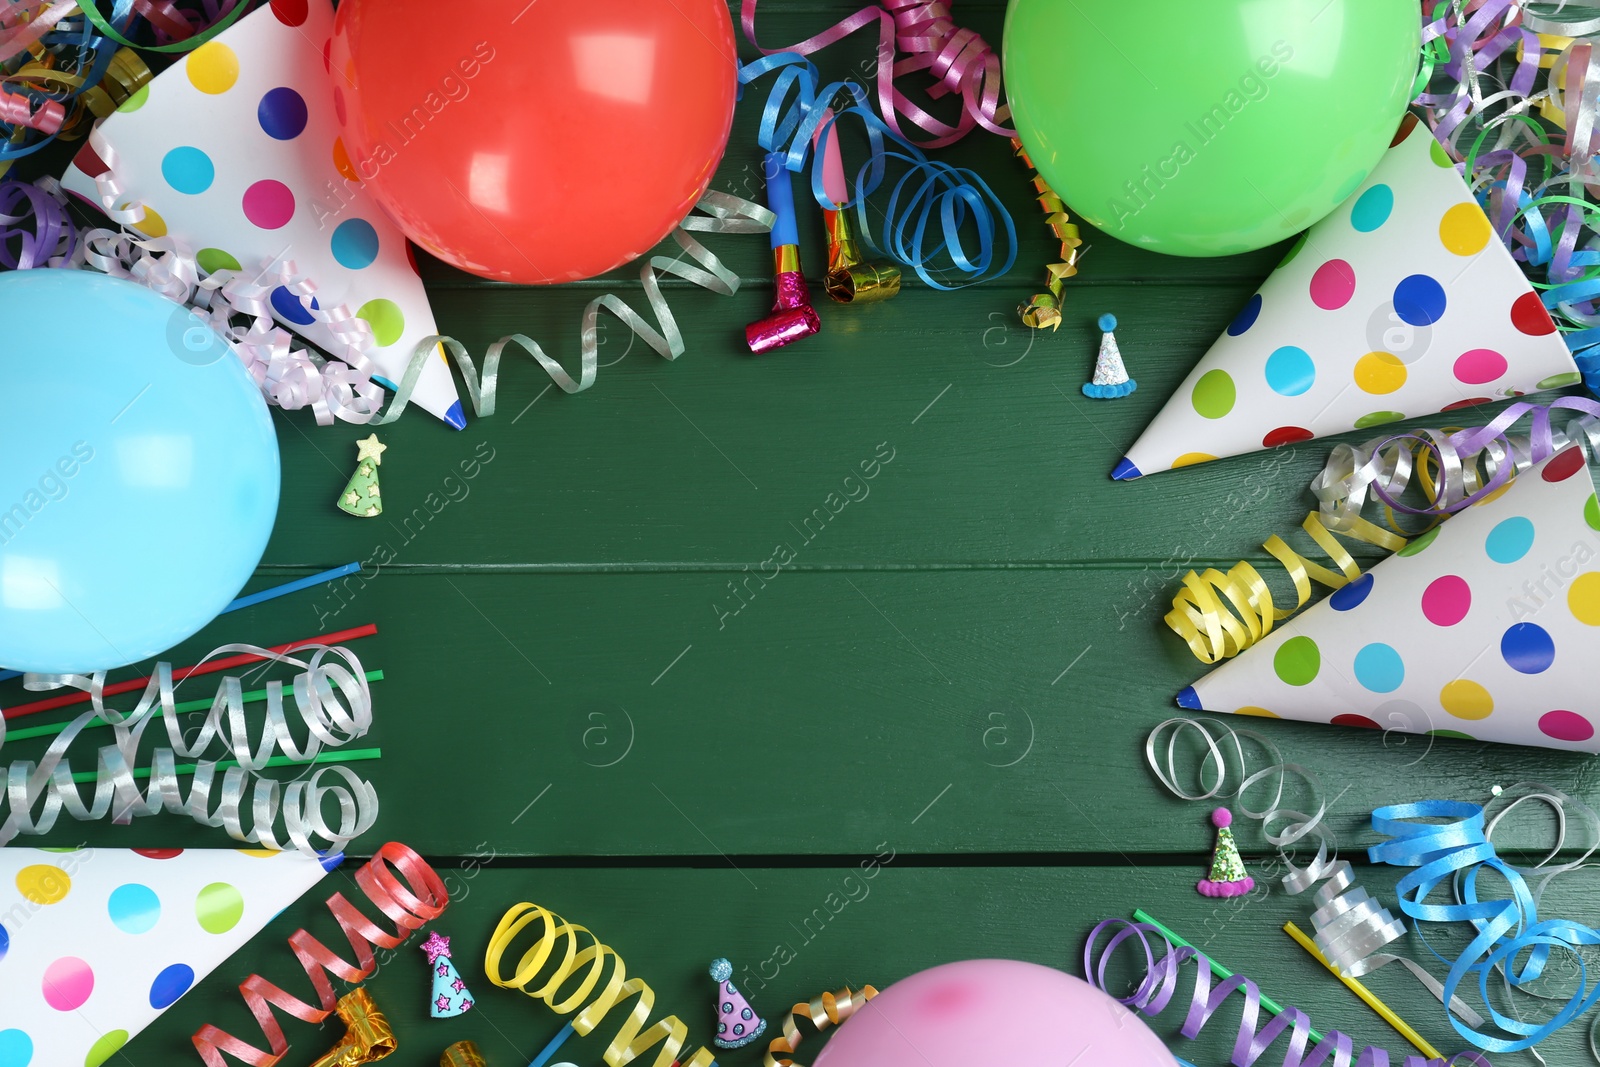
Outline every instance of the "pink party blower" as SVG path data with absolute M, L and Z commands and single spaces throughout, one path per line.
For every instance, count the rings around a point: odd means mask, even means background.
M 766 156 L 763 165 L 769 207 L 776 216 L 771 235 L 775 266 L 776 295 L 772 314 L 745 327 L 747 344 L 753 354 L 766 353 L 818 332 L 820 323 L 800 267 L 797 229 L 789 174 L 783 163 L 784 153 L 772 152 Z
M 824 288 L 830 298 L 844 304 L 882 301 L 894 296 L 900 291 L 901 273 L 897 266 L 864 259 L 849 225 L 846 211 L 842 208 L 823 209 L 824 226 L 828 239 L 828 257 Z M 829 122 L 832 113 L 826 110 L 813 142 L 814 148 L 821 156 L 824 193 L 833 204 L 842 205 L 848 200 L 848 188 L 843 167 L 836 126 Z

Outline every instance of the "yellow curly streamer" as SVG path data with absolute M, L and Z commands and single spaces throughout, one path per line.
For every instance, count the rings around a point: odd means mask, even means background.
M 1061 321 L 1060 302 L 1063 281 L 1077 273 L 1077 249 L 1082 243 L 1077 226 L 1070 219 L 1063 202 L 1033 165 L 1020 139 L 1013 137 L 1011 143 L 1014 153 L 1031 171 L 1038 202 L 1046 215 L 1046 223 L 1060 242 L 1061 261 L 1047 265 L 1047 292 L 1036 294 L 1017 310 L 1024 324 L 1035 329 L 1048 328 L 1055 330 Z
M 1184 639 L 1196 658 L 1209 665 L 1237 655 L 1269 633 L 1273 626 L 1304 606 L 1311 596 L 1311 580 L 1336 590 L 1361 576 L 1360 566 L 1314 512 L 1308 515 L 1301 528 L 1323 549 L 1338 572 L 1307 559 L 1274 533 L 1262 546 L 1284 566 L 1295 587 L 1298 600 L 1293 608 L 1275 609 L 1270 588 L 1251 563 L 1240 561 L 1225 574 L 1212 567 L 1199 574 L 1191 570 L 1183 579 L 1183 587 L 1173 598 L 1173 608 L 1165 617 L 1166 625 Z M 1356 516 L 1342 535 L 1395 552 L 1407 545 L 1407 539 Z
M 508 910 L 497 925 L 485 955 L 485 971 L 490 981 L 500 987 L 517 989 L 544 1003 L 559 1015 L 577 1013 L 570 1022 L 577 1035 L 587 1036 L 613 1008 L 632 996 L 638 999 L 602 1057 L 609 1067 L 622 1067 L 660 1043 L 653 1067 L 711 1067 L 715 1057 L 702 1046 L 685 1062 L 677 1055 L 684 1045 L 688 1028 L 675 1016 L 666 1016 L 644 1030 L 655 1000 L 652 988 L 640 978 L 627 978 L 623 959 L 585 927 L 569 923 L 544 908 L 524 901 Z M 537 942 L 522 955 L 509 979 L 501 973 L 502 957 L 522 930 L 536 924 Z M 589 1000 L 606 972 L 608 960 L 612 964 L 603 989 Z
M 869 984 L 854 992 L 847 986 L 835 993 L 825 992 L 808 1003 L 796 1003 L 783 1021 L 783 1036 L 773 1039 L 763 1057 L 763 1067 L 802 1067 L 785 1055 L 796 1050 L 802 1039 L 802 1034 L 794 1019 L 809 1019 L 819 1034 L 832 1025 L 838 1025 L 851 1016 L 863 1004 L 877 995 L 879 990 Z

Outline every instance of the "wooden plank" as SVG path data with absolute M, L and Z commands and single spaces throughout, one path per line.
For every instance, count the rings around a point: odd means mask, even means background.
M 887 821 L 907 820 L 902 850 L 920 853 L 1172 853 L 1202 863 L 1211 838 L 1203 804 L 1184 808 L 1162 794 L 1144 765 L 1143 739 L 1154 724 L 1176 713 L 1172 695 L 1202 672 L 1127 590 L 1142 574 L 1122 567 L 1021 571 L 780 572 L 764 586 L 757 577 L 730 593 L 727 573 L 562 574 L 380 572 L 368 585 L 351 584 L 343 610 L 330 596 L 286 598 L 223 617 L 173 659 L 180 665 L 226 641 L 273 644 L 377 620 L 380 633 L 351 645 L 366 666 L 386 672 L 374 691 L 376 726 L 366 743 L 384 747 L 384 759 L 360 767 L 378 787 L 384 811 L 374 835 L 402 836 L 429 854 L 455 854 L 469 835 L 508 855 L 770 855 L 860 853 L 876 844 Z M 1596 801 L 1590 762 L 1582 756 L 1452 741 L 1373 737 L 1333 727 L 1239 720 L 1268 734 L 1294 760 L 1322 774 L 1341 834 L 1354 832 L 1376 805 L 1425 797 L 1481 798 L 1492 784 L 1538 779 Z M 199 844 L 186 820 L 163 816 L 125 828 L 64 822 L 47 844 Z M 1106 833 L 1131 811 L 1141 818 L 1137 837 Z M 38 758 L 43 740 L 8 745 L 10 758 Z M 210 682 L 180 689 L 181 700 L 213 692 Z M 450 804 L 424 782 L 449 781 Z M 18 703 L 18 683 L 10 682 L 0 701 Z M 91 740 L 79 748 L 84 767 L 93 767 Z M 1240 838 L 1258 847 L 1253 827 Z
M 884 854 L 895 858 L 865 877 L 856 862 L 823 869 L 700 869 L 622 870 L 470 868 L 447 873 L 455 900 L 434 927 L 452 939 L 453 958 L 477 1000 L 475 1010 L 450 1022 L 427 1019 L 428 977 L 417 938 L 384 956 L 367 988 L 396 1031 L 404 1063 L 432 1064 L 447 1043 L 471 1037 L 495 1067 L 521 1067 L 559 1030 L 562 1020 L 542 1004 L 485 979 L 482 954 L 499 915 L 518 901 L 536 902 L 597 933 L 656 991 L 656 1015 L 675 1014 L 688 1026 L 691 1051 L 709 1038 L 713 1007 L 705 965 L 719 955 L 731 959 L 744 991 L 775 1034 L 787 1006 L 843 984 L 887 986 L 900 977 L 951 960 L 982 957 L 1022 958 L 1080 975 L 1083 939 L 1094 922 L 1143 906 L 1223 962 L 1253 977 L 1271 997 L 1309 1012 L 1314 1025 L 1388 1048 L 1396 1065 L 1409 1050 L 1395 1034 L 1280 931 L 1285 920 L 1306 924 L 1311 901 L 1261 892 L 1229 902 L 1198 897 L 1189 868 L 1102 866 L 1030 868 L 921 866 L 896 847 L 905 820 L 883 824 Z M 254 971 L 302 997 L 311 994 L 284 938 L 303 923 L 339 953 L 347 951 L 321 901 L 337 887 L 361 900 L 345 871 L 290 909 L 123 1051 L 131 1064 L 195 1062 L 188 1036 L 207 1020 L 245 1038 L 253 1026 L 234 986 Z M 1240 1020 L 1236 1001 L 1224 1006 L 1196 1042 L 1176 1035 L 1192 993 L 1191 969 L 1172 1004 L 1152 1024 L 1176 1054 L 1198 1064 L 1226 1064 Z M 1381 997 L 1446 1054 L 1464 1047 L 1431 997 L 1410 976 L 1391 966 L 1366 980 Z M 1597 882 L 1591 871 L 1559 879 L 1543 904 L 1550 915 L 1576 915 Z M 284 1019 L 292 1063 L 305 1063 L 331 1045 L 339 1031 Z M 567 1043 L 558 1059 L 596 1065 L 616 1026 L 609 1016 L 593 1035 Z M 1580 1021 L 1540 1046 L 1548 1063 L 1579 1063 L 1585 1027 Z M 1382 868 L 1362 871 L 1364 884 L 1392 904 L 1393 872 Z M 1443 970 L 1412 935 L 1407 950 L 1442 976 Z M 759 1053 L 750 1049 L 718 1056 L 724 1064 L 756 1063 Z M 821 1043 L 808 1029 L 798 1060 L 811 1063 Z M 1126 839 L 1137 839 L 1140 828 L 1123 819 L 1107 829 Z M 1276 1065 L 1283 1056 L 1277 1043 L 1261 1062 Z M 1050 1029 L 1039 1019 L 1041 1047 L 1048 1047 Z

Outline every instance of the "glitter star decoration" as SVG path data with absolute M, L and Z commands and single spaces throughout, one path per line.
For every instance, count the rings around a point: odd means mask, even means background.
M 449 957 L 451 953 L 450 946 L 450 939 L 435 931 L 431 931 L 429 936 L 420 947 L 428 955 L 430 963 L 436 962 L 440 956 Z

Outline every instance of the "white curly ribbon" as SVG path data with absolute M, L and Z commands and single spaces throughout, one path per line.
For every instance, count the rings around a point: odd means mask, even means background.
M 79 821 L 110 817 L 117 823 L 162 812 L 185 813 L 202 825 L 224 828 L 234 840 L 275 849 L 293 848 L 310 855 L 339 850 L 374 824 L 379 806 L 375 789 L 346 766 L 323 766 L 305 777 L 286 782 L 260 776 L 270 760 L 278 755 L 308 766 L 324 748 L 338 748 L 366 734 L 372 722 L 371 692 L 357 655 L 343 647 L 312 645 L 299 650 L 310 657 L 282 654 L 245 643 L 219 646 L 199 662 L 241 653 L 299 669 L 289 685 L 293 708 L 286 704 L 284 681 L 270 680 L 265 687 L 265 714 L 255 739 L 245 713 L 241 679 L 225 675 L 202 724 L 184 729 L 176 710 L 171 664 L 159 662 L 135 709 L 122 713 L 103 704 L 104 675 L 24 675 L 25 686 L 32 690 L 76 689 L 90 694 L 90 706 L 55 738 L 38 764 L 21 759 L 6 767 L 0 846 L 23 834 L 47 834 L 63 811 Z M 82 732 L 99 721 L 110 725 L 116 740 L 99 748 L 91 800 L 83 800 L 67 751 Z M 145 730 L 159 718 L 165 728 L 167 745 L 150 753 L 148 781 L 142 792 L 133 772 Z M 186 796 L 180 785 L 176 757 L 198 762 Z M 337 813 L 331 822 L 325 812 L 330 800 Z M 0 717 L 0 747 L 5 743 L 5 721 Z

